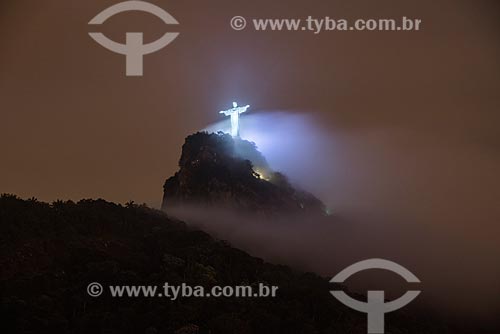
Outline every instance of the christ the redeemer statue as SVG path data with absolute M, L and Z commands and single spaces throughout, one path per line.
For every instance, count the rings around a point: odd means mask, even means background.
M 248 105 L 239 108 L 237 102 L 233 102 L 233 108 L 223 111 L 218 112 L 222 113 L 226 116 L 231 116 L 231 135 L 234 137 L 239 137 L 239 114 L 246 112 L 247 110 L 250 106 Z

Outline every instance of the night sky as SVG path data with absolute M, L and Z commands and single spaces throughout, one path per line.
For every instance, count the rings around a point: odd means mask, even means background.
M 481 308 L 494 317 L 500 291 L 498 260 L 500 240 L 500 60 L 500 6 L 497 0 L 445 0 L 219 1 L 153 0 L 181 23 L 170 27 L 150 14 L 137 12 L 117 15 L 95 30 L 87 24 L 97 13 L 120 1 L 84 0 L 0 0 L 0 192 L 51 202 L 58 199 L 103 198 L 120 204 L 131 200 L 159 208 L 165 179 L 175 173 L 185 136 L 224 120 L 218 111 L 229 108 L 234 100 L 252 107 L 242 118 L 242 130 L 268 133 L 268 142 L 285 140 L 266 157 L 296 182 L 322 199 L 335 214 L 362 225 L 335 245 L 336 230 L 332 235 L 316 231 L 259 231 L 255 248 L 260 249 L 263 238 L 289 252 L 290 240 L 303 242 L 305 246 L 295 248 L 297 258 L 326 256 L 317 267 L 330 269 L 333 250 L 355 257 L 353 240 L 369 240 L 385 246 L 388 254 L 405 258 L 428 282 L 426 288 L 447 303 L 473 311 Z M 251 18 L 304 18 L 308 16 L 357 19 L 409 17 L 422 20 L 421 31 L 403 32 L 283 32 L 233 31 L 228 23 L 235 14 Z M 125 32 L 144 32 L 146 42 L 155 41 L 167 31 L 181 32 L 178 38 L 165 48 L 144 58 L 144 77 L 125 77 L 125 57 L 104 49 L 87 35 L 98 30 L 117 42 L 125 42 Z M 369 231 L 375 231 L 384 237 L 373 241 Z
M 462 205 L 469 200 L 491 203 L 498 198 L 498 172 L 500 143 L 498 90 L 500 86 L 499 6 L 496 1 L 218 1 L 150 1 L 163 7 L 180 22 L 179 26 L 167 26 L 148 13 L 127 13 L 115 16 L 98 29 L 112 39 L 123 42 L 126 31 L 144 31 L 147 41 L 155 40 L 168 30 L 180 32 L 180 37 L 164 49 L 144 58 L 144 78 L 125 78 L 125 57 L 111 52 L 96 44 L 86 33 L 94 31 L 86 22 L 116 1 L 45 0 L 41 1 L 3 0 L 0 6 L 0 92 L 1 110 L 0 133 L 0 191 L 43 200 L 93 198 L 99 197 L 118 202 L 134 201 L 159 206 L 163 181 L 176 170 L 181 146 L 185 136 L 222 119 L 218 111 L 228 107 L 234 99 L 251 106 L 255 114 L 266 110 L 288 110 L 314 114 L 330 133 L 346 133 L 362 140 L 374 132 L 386 133 L 388 142 L 399 144 L 384 175 L 390 183 L 391 165 L 397 170 L 398 158 L 406 164 L 415 147 L 414 140 L 428 147 L 441 146 L 446 153 L 421 153 L 421 161 L 436 159 L 436 182 L 425 183 L 429 178 L 416 172 L 404 182 L 420 177 L 430 195 L 448 185 L 463 182 Z M 302 18 L 306 16 L 344 18 L 398 18 L 402 16 L 422 19 L 422 32 L 412 32 L 288 32 L 232 31 L 228 22 L 235 14 L 251 18 Z M 383 146 L 373 146 L 369 157 L 377 160 L 377 147 L 384 151 Z M 497 190 L 479 190 L 485 185 L 495 186 Z M 452 205 L 439 194 L 443 206 Z

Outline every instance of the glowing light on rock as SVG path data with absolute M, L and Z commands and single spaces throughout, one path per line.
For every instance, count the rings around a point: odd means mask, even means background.
M 271 181 L 269 180 L 271 179 L 268 174 L 260 169 L 256 168 L 254 168 L 255 174 L 256 172 L 258 174 L 257 178 L 263 179 L 267 181 Z

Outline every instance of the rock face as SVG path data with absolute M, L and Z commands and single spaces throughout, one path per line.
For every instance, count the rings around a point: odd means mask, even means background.
M 258 150 L 254 143 L 222 133 L 210 133 L 200 132 L 187 137 L 182 148 L 182 153 L 179 163 L 180 170 L 164 182 L 163 210 L 180 205 L 203 205 L 251 211 L 255 213 L 273 214 L 283 212 L 292 214 L 303 213 L 324 215 L 325 208 L 322 202 L 311 194 L 293 187 L 284 175 L 270 169 L 264 157 Z

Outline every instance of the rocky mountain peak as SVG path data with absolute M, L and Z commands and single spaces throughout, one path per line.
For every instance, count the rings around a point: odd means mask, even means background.
M 323 203 L 311 194 L 292 186 L 286 176 L 281 173 L 272 170 L 263 155 L 257 148 L 256 144 L 221 132 L 217 133 L 199 132 L 187 137 L 183 146 L 178 171 L 165 182 L 162 209 L 168 211 L 168 208 L 186 204 L 213 206 L 242 210 L 249 210 L 255 213 L 273 214 L 282 212 L 291 213 L 313 213 L 323 215 L 325 211 Z

